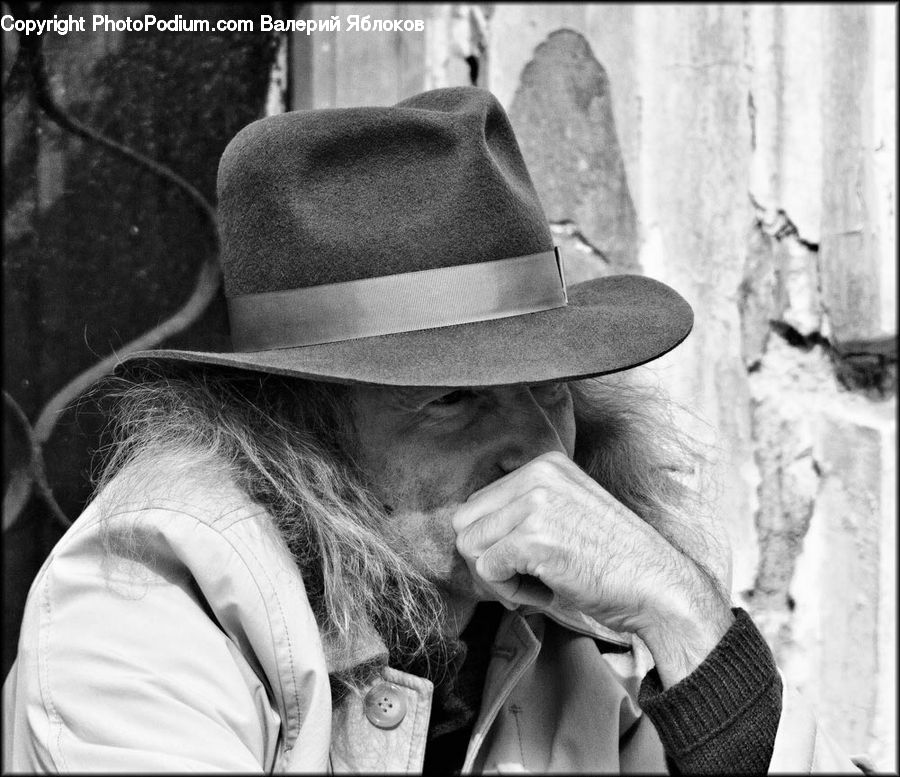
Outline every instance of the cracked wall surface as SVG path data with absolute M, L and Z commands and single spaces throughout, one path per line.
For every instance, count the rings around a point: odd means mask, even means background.
M 522 72 L 520 83 L 509 109 L 510 119 L 518 130 L 517 137 L 543 206 L 551 222 L 572 224 L 582 242 L 588 245 L 618 273 L 638 270 L 636 216 L 627 183 L 613 118 L 609 80 L 603 67 L 594 57 L 588 42 L 579 32 L 564 29 L 552 32 L 537 48 Z
M 896 405 L 895 177 L 886 171 L 896 161 L 895 10 L 870 6 L 653 6 L 499 5 L 492 9 L 489 34 L 489 85 L 511 109 L 539 189 L 549 200 L 562 249 L 575 253 L 579 276 L 621 271 L 593 232 L 586 237 L 579 202 L 610 208 L 607 183 L 567 183 L 595 145 L 622 159 L 591 168 L 633 197 L 639 270 L 674 285 L 693 303 L 697 320 L 690 340 L 653 368 L 677 398 L 707 420 L 690 429 L 721 454 L 708 474 L 723 485 L 713 499 L 734 547 L 734 600 L 751 611 L 791 682 L 814 702 L 826 726 L 850 752 L 868 752 L 882 769 L 896 769 L 895 549 Z M 600 126 L 589 126 L 575 94 L 603 92 Z
M 698 480 L 718 483 L 708 499 L 735 551 L 732 579 L 734 601 L 749 610 L 770 642 L 787 680 L 807 697 L 836 741 L 850 753 L 867 752 L 882 770 L 896 770 L 896 5 L 702 5 L 461 3 L 457 4 L 342 6 L 339 13 L 371 13 L 383 18 L 426 18 L 424 35 L 323 35 L 294 42 L 296 107 L 392 103 L 425 88 L 472 83 L 490 88 L 508 109 L 567 265 L 569 283 L 621 271 L 640 272 L 673 285 L 695 308 L 695 330 L 684 344 L 652 365 L 647 373 L 689 411 L 681 416 L 686 429 L 715 453 L 699 467 Z M 327 18 L 338 6 L 313 4 L 308 18 Z

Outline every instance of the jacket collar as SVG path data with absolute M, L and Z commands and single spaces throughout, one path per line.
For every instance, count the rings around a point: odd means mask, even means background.
M 606 652 L 625 652 L 631 650 L 633 643 L 631 634 L 614 631 L 579 611 L 555 603 L 547 607 L 523 606 L 505 616 L 507 618 L 518 616 L 524 618 L 537 614 L 544 615 L 567 629 L 590 637 L 602 643 L 601 648 Z M 368 662 L 388 664 L 388 651 L 386 645 L 370 623 L 365 623 L 356 636 L 348 649 L 339 649 L 334 639 L 323 634 L 322 640 L 326 658 L 326 663 L 329 673 L 344 671 Z
M 516 610 L 526 617 L 535 613 L 541 613 L 558 624 L 574 632 L 588 636 L 603 643 L 605 652 L 624 652 L 630 650 L 633 644 L 633 636 L 625 632 L 618 632 L 602 624 L 578 610 L 554 603 L 547 607 L 524 606 Z
M 388 651 L 384 642 L 370 622 L 366 621 L 354 636 L 349 647 L 341 649 L 334 638 L 322 633 L 321 638 L 325 656 L 327 669 L 330 675 L 336 672 L 343 672 L 366 663 L 388 663 Z

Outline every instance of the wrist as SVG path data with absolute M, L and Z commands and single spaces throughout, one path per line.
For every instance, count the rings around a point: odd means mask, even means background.
M 781 681 L 769 646 L 744 610 L 734 609 L 735 621 L 725 636 L 701 665 L 684 681 L 669 689 L 661 689 L 657 671 L 648 672 L 641 685 L 637 702 L 656 728 L 666 754 L 674 763 L 681 774 L 704 773 L 730 773 L 763 774 L 767 771 L 779 722 L 782 697 Z
M 719 601 L 713 605 L 703 608 L 703 612 L 688 610 L 682 612 L 672 611 L 655 617 L 645 626 L 637 630 L 637 634 L 647 646 L 653 658 L 663 688 L 668 689 L 695 671 L 721 640 L 733 623 L 735 619 L 727 602 Z

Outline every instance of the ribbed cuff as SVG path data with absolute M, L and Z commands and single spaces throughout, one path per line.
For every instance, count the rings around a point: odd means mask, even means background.
M 735 621 L 714 649 L 692 673 L 671 688 L 663 691 L 655 668 L 643 679 L 639 694 L 639 704 L 655 726 L 667 755 L 683 771 L 765 771 L 770 760 L 781 711 L 781 681 L 770 649 L 746 612 L 734 607 Z

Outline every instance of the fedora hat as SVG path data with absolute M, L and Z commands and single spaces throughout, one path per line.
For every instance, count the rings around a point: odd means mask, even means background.
M 218 208 L 222 247 L 221 258 L 233 346 L 227 353 L 159 349 L 134 353 L 125 362 L 144 359 L 200 362 L 327 381 L 414 386 L 483 386 L 582 378 L 624 370 L 655 359 L 679 344 L 689 333 L 694 319 L 690 306 L 669 286 L 639 275 L 606 276 L 566 288 L 563 258 L 554 247 L 548 224 L 504 109 L 488 91 L 472 86 L 428 91 L 392 106 L 295 111 L 258 120 L 241 130 L 223 152 L 218 173 Z

